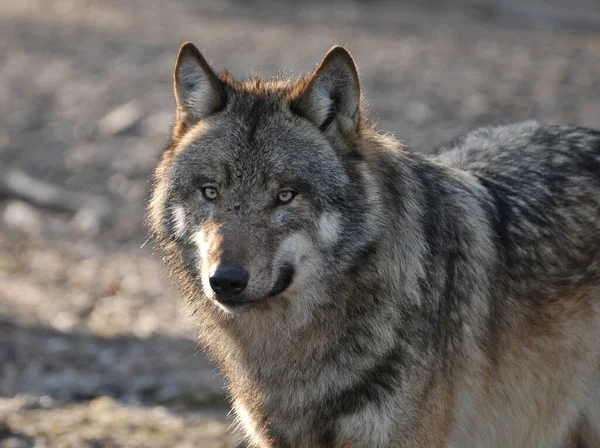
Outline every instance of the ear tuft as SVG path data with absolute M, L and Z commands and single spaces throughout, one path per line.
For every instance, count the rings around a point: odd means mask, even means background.
M 178 122 L 184 121 L 189 125 L 194 123 L 216 111 L 224 106 L 224 95 L 218 78 L 195 45 L 188 41 L 181 46 L 177 58 L 174 71 L 174 90 L 177 106 L 177 118 Z
M 325 56 L 315 71 L 297 105 L 298 110 L 325 132 L 329 130 L 334 122 L 338 124 L 338 129 L 345 133 L 357 130 L 360 120 L 360 87 L 358 73 L 352 57 L 344 47 L 335 46 Z

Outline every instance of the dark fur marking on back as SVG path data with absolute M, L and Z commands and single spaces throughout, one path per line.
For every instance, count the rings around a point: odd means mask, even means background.
M 491 197 L 493 204 L 493 209 L 486 207 L 496 237 L 494 241 L 496 248 L 503 260 L 507 260 L 512 246 L 513 246 L 511 235 L 507 228 L 511 218 L 511 209 L 510 204 L 506 196 L 506 192 L 499 188 L 497 183 L 483 175 L 476 175 L 481 184 L 486 190 Z

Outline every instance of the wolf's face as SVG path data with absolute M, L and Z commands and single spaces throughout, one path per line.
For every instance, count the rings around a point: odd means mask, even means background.
M 311 79 L 302 79 L 295 83 L 278 81 L 236 83 L 226 76 L 217 77 L 195 47 L 188 43 L 180 50 L 175 69 L 175 94 L 177 102 L 177 118 L 172 141 L 157 169 L 149 216 L 155 235 L 164 248 L 179 253 L 185 269 L 201 294 L 229 312 L 260 308 L 282 296 L 291 297 L 293 292 L 321 283 L 335 280 L 336 270 L 323 265 L 337 263 L 342 268 L 349 253 L 360 249 L 361 212 L 372 206 L 373 197 L 350 141 L 358 130 L 360 119 L 360 96 L 356 70 L 348 53 L 339 47 L 329 52 Z

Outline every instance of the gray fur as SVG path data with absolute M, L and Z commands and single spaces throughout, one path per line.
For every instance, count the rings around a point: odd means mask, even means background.
M 181 116 L 157 167 L 148 220 L 168 266 L 198 319 L 199 341 L 226 376 L 239 420 L 251 444 L 267 447 L 475 447 L 592 446 L 598 435 L 598 394 L 600 351 L 600 132 L 571 126 L 547 126 L 532 122 L 476 130 L 438 149 L 435 158 L 405 150 L 395 139 L 380 134 L 364 121 L 356 69 L 349 54 L 338 46 L 327 55 L 312 77 L 287 80 L 237 82 L 227 75 L 215 76 L 219 85 L 207 84 L 224 103 L 196 122 L 183 125 Z M 220 302 L 207 285 L 207 272 L 218 263 L 237 263 L 251 272 L 243 306 L 236 308 Z M 205 201 L 198 191 L 205 185 L 215 186 L 220 194 L 214 202 Z M 298 193 L 288 205 L 276 204 L 277 193 L 286 188 Z M 277 287 L 291 273 L 291 283 L 280 292 Z M 175 71 L 175 92 L 182 92 L 177 78 L 181 57 Z M 329 98 L 329 114 L 322 114 L 325 99 Z

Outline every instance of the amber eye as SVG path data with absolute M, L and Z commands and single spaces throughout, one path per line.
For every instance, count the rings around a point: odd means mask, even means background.
M 209 187 L 203 187 L 202 190 L 202 194 L 205 199 L 209 201 L 214 201 L 217 197 L 218 196 L 218 192 L 216 188 L 208 186 Z
M 289 203 L 295 196 L 295 192 L 291 190 L 283 190 L 278 193 L 278 199 L 279 203 Z

